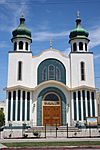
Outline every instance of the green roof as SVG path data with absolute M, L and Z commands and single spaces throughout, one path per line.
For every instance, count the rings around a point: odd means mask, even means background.
M 79 15 L 76 20 L 76 28 L 71 31 L 69 36 L 71 40 L 72 39 L 78 37 L 82 37 L 87 38 L 89 34 L 85 29 L 81 27 L 81 18 L 80 20 Z
M 20 23 L 18 27 L 12 32 L 13 37 L 12 40 L 16 38 L 27 38 L 31 40 L 32 42 L 31 35 L 31 31 L 27 28 L 25 26 L 25 18 L 22 16 L 20 19 Z

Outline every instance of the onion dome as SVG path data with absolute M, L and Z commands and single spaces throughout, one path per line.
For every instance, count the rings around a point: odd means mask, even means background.
M 88 39 L 88 37 L 89 33 L 83 28 L 81 26 L 81 20 L 78 12 L 76 22 L 76 28 L 71 31 L 69 36 L 70 40 L 74 39 L 75 38 L 84 38 Z
M 13 39 L 18 38 L 26 38 L 30 40 L 31 40 L 32 43 L 31 32 L 28 28 L 25 27 L 25 18 L 22 16 L 20 19 L 20 23 L 18 27 L 12 32 L 13 38 L 10 40 L 13 41 Z

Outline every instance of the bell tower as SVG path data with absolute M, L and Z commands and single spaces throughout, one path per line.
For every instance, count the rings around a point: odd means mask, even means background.
M 69 42 L 71 46 L 71 52 L 76 52 L 74 53 L 79 52 L 79 53 L 82 52 L 89 52 L 88 48 L 88 44 L 90 40 L 88 38 L 89 33 L 83 28 L 81 26 L 81 21 L 79 12 L 77 12 L 76 25 L 75 29 L 73 29 L 70 33 L 69 38 L 70 38 Z
M 13 44 L 13 50 L 16 51 L 20 51 L 25 52 L 23 51 L 29 52 L 30 50 L 30 44 L 32 43 L 31 32 L 28 28 L 25 27 L 25 20 L 24 16 L 21 16 L 20 19 L 20 23 L 18 27 L 12 32 L 13 38 L 11 40 Z

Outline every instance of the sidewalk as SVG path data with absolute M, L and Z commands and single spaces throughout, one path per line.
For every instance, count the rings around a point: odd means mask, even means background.
M 100 141 L 100 138 L 34 138 L 30 139 L 26 138 L 27 139 L 20 138 L 22 139 L 0 139 L 0 143 L 6 143 L 19 142 L 65 142 L 70 141 L 68 142 L 73 141 Z

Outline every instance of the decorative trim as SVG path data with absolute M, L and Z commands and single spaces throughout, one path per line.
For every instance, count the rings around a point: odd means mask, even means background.
M 43 119 L 42 112 L 42 101 L 45 94 L 49 92 L 54 92 L 59 95 L 59 96 L 61 100 L 61 118 L 62 122 L 61 120 L 62 125 L 65 125 L 66 123 L 66 98 L 64 94 L 59 88 L 53 87 L 47 87 L 49 88 L 45 88 L 42 90 L 41 91 L 38 96 L 37 101 L 37 126 L 41 126 L 42 124 L 42 117 Z
M 32 51 L 26 51 L 22 50 L 16 51 L 18 50 L 14 51 L 10 51 L 7 53 L 31 53 L 32 55 Z
M 50 84 L 54 84 L 62 86 L 67 90 L 70 91 L 72 91 L 80 89 L 86 89 L 96 91 L 96 88 L 95 87 L 91 87 L 84 85 L 71 88 L 70 88 L 66 85 L 61 82 L 53 80 L 48 80 L 50 81 L 46 81 L 41 83 L 34 88 L 32 88 L 25 86 L 20 85 L 8 87 L 7 87 L 3 90 L 9 91 L 17 89 L 22 89 L 31 91 L 35 91 L 36 90 L 40 87 L 44 85 Z
M 51 51 L 56 52 L 57 52 L 62 56 L 66 58 L 70 58 L 69 57 L 65 55 L 61 52 L 60 51 L 55 49 L 50 49 L 50 48 L 46 50 L 44 50 L 37 55 L 36 56 L 32 56 L 32 58 L 35 58 L 41 56 L 43 53 Z
M 93 54 L 93 52 L 81 51 L 82 52 L 79 51 L 75 52 L 77 51 L 72 52 L 72 51 L 68 54 L 70 55 L 71 54 L 75 54 L 73 53 L 78 54 Z

